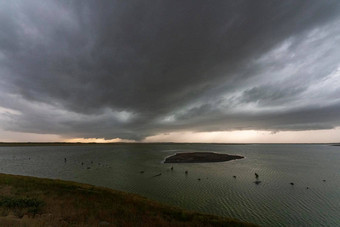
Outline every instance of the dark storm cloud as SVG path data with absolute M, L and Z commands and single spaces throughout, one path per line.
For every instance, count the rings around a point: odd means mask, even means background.
M 16 131 L 60 134 L 69 137 L 142 138 L 148 135 L 173 130 L 197 130 L 201 131 L 243 129 L 294 130 L 330 128 L 340 125 L 336 115 L 339 111 L 339 87 L 332 87 L 326 92 L 322 92 L 323 87 L 314 85 L 323 83 L 332 74 L 331 81 L 337 80 L 340 57 L 339 50 L 332 45 L 340 38 L 337 26 L 340 5 L 338 1 L 121 1 L 50 1 L 5 1 L 0 4 L 0 85 L 1 91 L 0 106 L 20 112 L 7 114 L 0 119 L 4 128 Z M 326 110 L 331 111 L 331 116 L 326 115 Z M 314 95 L 314 102 L 308 99 Z
M 260 87 L 254 87 L 244 92 L 241 100 L 239 101 L 248 103 L 251 102 L 257 102 L 261 104 L 262 105 L 272 105 L 283 104 L 287 102 L 288 100 L 286 99 L 294 99 L 302 92 L 307 88 L 303 87 L 287 87 L 281 86 L 283 87 L 258 86 Z

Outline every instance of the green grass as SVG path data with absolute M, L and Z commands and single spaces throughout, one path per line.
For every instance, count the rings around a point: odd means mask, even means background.
M 31 177 L 0 174 L 0 226 L 11 226 L 15 225 L 30 226 L 97 226 L 102 222 L 110 223 L 111 226 L 254 226 L 254 225 L 227 218 L 187 211 L 159 203 L 134 194 L 127 193 L 90 185 L 64 181 Z
M 7 216 L 10 212 L 14 214 L 16 217 L 21 218 L 26 214 L 31 214 L 29 215 L 34 216 L 40 212 L 41 212 L 41 208 L 44 206 L 44 202 L 41 200 L 33 198 L 23 198 L 11 196 L 0 196 L 0 209 L 2 216 Z
M 29 212 L 34 214 L 38 213 L 41 207 L 43 206 L 44 202 L 40 200 L 33 198 L 21 198 L 5 196 L 0 196 L 0 207 L 4 208 L 13 209 L 28 209 Z

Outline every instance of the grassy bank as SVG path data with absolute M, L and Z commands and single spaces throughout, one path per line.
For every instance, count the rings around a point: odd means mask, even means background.
M 72 182 L 31 177 L 0 174 L 0 226 L 111 226 L 253 226 L 253 225 L 230 219 L 187 211 L 158 203 L 147 199 L 137 195 L 89 185 Z

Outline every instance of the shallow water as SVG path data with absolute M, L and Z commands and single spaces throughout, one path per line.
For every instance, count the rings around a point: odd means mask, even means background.
M 340 226 L 340 146 L 318 145 L 216 145 L 210 144 L 119 144 L 115 145 L 67 146 L 9 147 L 0 147 L 0 172 L 5 173 L 62 179 L 92 184 L 135 193 L 169 204 L 192 210 L 235 218 L 265 226 Z M 164 158 L 177 152 L 210 151 L 231 154 L 237 154 L 247 157 L 243 159 L 220 163 L 184 164 L 162 164 Z M 256 171 L 261 181 L 259 185 L 254 184 Z M 160 173 L 163 175 L 156 177 L 152 177 Z M 185 170 L 190 171 L 186 177 Z M 235 180 L 232 175 L 238 176 Z M 172 165 L 174 170 L 169 170 Z M 294 186 L 289 184 L 294 181 Z M 142 175 L 139 171 L 145 171 Z

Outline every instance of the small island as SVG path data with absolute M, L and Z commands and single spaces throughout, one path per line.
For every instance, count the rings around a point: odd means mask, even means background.
M 165 163 L 197 163 L 216 162 L 222 162 L 244 158 L 243 156 L 235 155 L 223 154 L 211 152 L 190 152 L 186 153 L 177 153 L 174 155 L 166 158 L 164 162 Z

